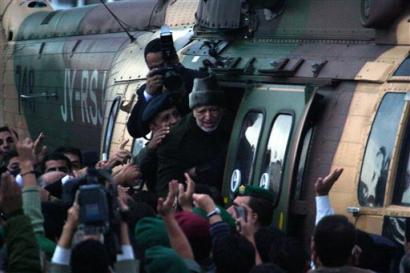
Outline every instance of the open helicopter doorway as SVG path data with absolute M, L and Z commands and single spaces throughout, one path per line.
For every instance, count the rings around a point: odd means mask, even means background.
M 309 153 L 310 144 L 314 134 L 315 119 L 321 97 L 317 92 L 317 89 L 309 86 L 260 84 L 248 88 L 244 94 L 235 119 L 228 152 L 224 178 L 223 195 L 227 202 L 231 201 L 240 185 L 253 184 L 270 190 L 274 196 L 275 207 L 273 224 L 280 229 L 300 238 L 304 238 L 307 220 L 311 215 L 307 206 L 313 206 L 306 201 L 306 192 L 303 178 Z

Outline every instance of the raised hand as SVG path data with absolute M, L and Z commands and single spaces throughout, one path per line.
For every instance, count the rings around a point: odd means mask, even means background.
M 169 182 L 169 189 L 168 194 L 165 200 L 162 197 L 158 199 L 157 206 L 157 210 L 159 214 L 163 217 L 168 217 L 172 216 L 172 218 L 175 211 L 176 204 L 178 192 L 178 182 L 177 180 L 173 180 Z
M 125 148 L 129 140 L 128 139 L 121 143 L 121 144 L 118 151 L 111 157 L 105 165 L 104 167 L 107 168 L 113 168 L 119 165 L 124 164 L 132 157 L 131 153 L 127 150 Z
M 35 148 L 33 141 L 29 138 L 24 138 L 26 139 L 20 141 L 16 141 L 16 149 L 19 156 L 20 165 L 21 164 L 25 164 L 25 163 L 29 164 L 34 165 L 37 161 L 34 151 L 34 146 Z
M 157 73 L 157 69 L 153 69 L 155 70 L 151 70 L 147 75 L 147 76 L 146 87 L 147 85 L 146 91 L 151 95 L 155 95 L 161 92 L 163 88 L 163 77 L 162 75 Z
M 193 194 L 193 198 L 194 204 L 198 207 L 202 209 L 207 213 L 209 213 L 214 210 L 216 206 L 213 200 L 209 195 L 205 194 Z
M 124 165 L 118 173 L 114 176 L 114 180 L 118 185 L 127 186 L 134 186 L 142 175 L 140 170 L 138 166 L 134 164 L 129 163 L 125 165 Z
M 33 146 L 33 153 L 36 159 L 36 163 L 38 163 L 42 161 L 46 155 L 47 153 L 47 146 L 43 145 L 44 139 L 45 139 L 45 135 L 41 132 L 35 140 Z
M 240 217 L 236 218 L 237 224 L 238 232 L 246 238 L 251 241 L 254 240 L 254 235 L 256 232 L 258 228 L 255 224 L 252 218 L 252 210 L 249 206 L 244 203 L 241 203 L 240 206 L 244 208 L 246 210 L 245 217 L 246 218 Z
M 328 195 L 335 182 L 336 182 L 342 173 L 343 172 L 343 168 L 336 168 L 325 177 L 324 178 L 320 177 L 316 180 L 315 185 L 315 191 L 317 196 L 324 196 Z
M 187 186 L 185 191 L 183 184 L 179 184 L 179 186 L 178 201 L 183 210 L 188 211 L 192 211 L 193 197 L 193 196 L 195 189 L 195 184 L 193 180 L 191 178 L 188 173 L 185 173 L 186 183 Z
M 149 150 L 156 150 L 163 140 L 169 133 L 170 132 L 170 128 L 167 126 L 166 126 L 162 128 L 154 132 L 153 131 L 153 136 L 147 146 Z

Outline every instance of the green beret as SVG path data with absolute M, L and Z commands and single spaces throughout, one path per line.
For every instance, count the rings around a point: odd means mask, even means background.
M 217 206 L 220 210 L 220 215 L 223 221 L 227 223 L 230 227 L 235 228 L 236 226 L 235 221 L 232 217 L 226 210 L 225 208 L 218 206 Z M 206 219 L 207 219 L 207 214 L 203 209 L 195 207 L 192 211 L 193 213 L 198 215 Z
M 177 253 L 173 249 L 161 246 L 154 246 L 145 251 L 145 262 L 146 260 L 145 269 L 146 273 L 159 273 L 157 272 L 166 273 L 189 273 L 188 269 L 181 257 L 179 257 Z
M 257 198 L 262 198 L 272 202 L 274 201 L 274 197 L 273 192 L 270 191 L 260 187 L 252 185 L 241 185 L 235 193 L 235 196 L 251 196 Z
M 144 217 L 138 221 L 135 227 L 135 238 L 139 246 L 143 249 L 147 249 L 153 246 L 161 245 L 162 246 L 170 246 L 170 244 L 168 236 L 165 225 L 162 219 L 155 217 Z

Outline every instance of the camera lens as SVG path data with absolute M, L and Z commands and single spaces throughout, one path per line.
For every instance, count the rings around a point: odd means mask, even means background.
M 180 90 L 183 85 L 183 81 L 179 73 L 178 73 L 173 69 L 167 71 L 164 76 L 164 84 L 165 88 L 169 91 L 175 91 Z

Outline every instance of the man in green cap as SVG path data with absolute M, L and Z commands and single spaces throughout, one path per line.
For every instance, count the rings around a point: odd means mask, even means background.
M 222 182 L 226 151 L 228 145 L 230 133 L 230 126 L 224 114 L 224 103 L 225 99 L 223 90 L 218 86 L 216 80 L 213 76 L 200 79 L 195 79 L 193 90 L 190 94 L 189 99 L 189 105 L 193 112 L 183 118 L 179 123 L 174 126 L 157 151 L 158 160 L 157 185 L 156 189 L 159 195 L 165 195 L 168 187 L 168 182 L 174 179 L 181 183 L 185 181 L 184 173 L 188 173 L 198 184 L 202 184 L 220 189 Z
M 243 213 L 251 213 L 250 218 L 253 224 L 258 228 L 262 226 L 270 226 L 272 221 L 274 207 L 273 200 L 274 202 L 273 193 L 267 190 L 257 186 L 251 185 L 241 185 L 236 192 L 236 196 L 231 206 L 227 210 L 235 220 L 236 219 L 243 217 Z

